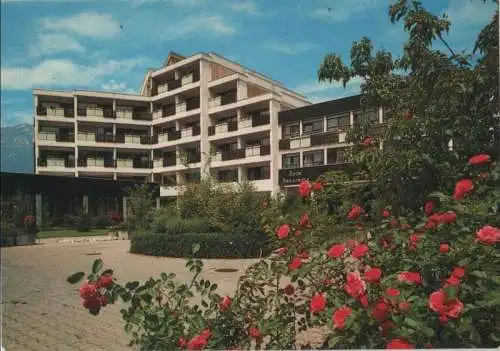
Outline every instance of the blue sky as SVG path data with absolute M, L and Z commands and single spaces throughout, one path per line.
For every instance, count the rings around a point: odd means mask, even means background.
M 324 55 L 330 52 L 339 52 L 347 59 L 353 41 L 365 35 L 371 38 L 376 48 L 384 48 L 398 55 L 407 36 L 401 28 L 390 23 L 386 12 L 392 0 L 97 0 L 1 0 L 1 121 L 4 126 L 32 121 L 33 102 L 31 88 L 36 87 L 56 89 L 81 89 L 137 92 L 147 69 L 160 67 L 170 50 L 187 56 L 201 51 L 218 53 L 281 82 L 316 102 L 354 94 L 359 90 L 359 81 L 355 81 L 344 90 L 340 84 L 321 84 L 317 82 L 316 73 Z M 458 50 L 471 48 L 478 30 L 489 21 L 495 9 L 495 4 L 482 5 L 478 0 L 423 0 L 424 6 L 436 13 L 447 13 L 454 24 L 448 37 L 450 44 Z

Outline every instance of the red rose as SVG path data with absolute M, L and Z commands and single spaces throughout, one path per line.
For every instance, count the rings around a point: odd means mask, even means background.
M 474 183 L 469 179 L 463 179 L 456 183 L 454 194 L 453 197 L 455 200 L 459 200 L 463 198 L 465 194 L 471 191 L 474 187 Z
M 486 154 L 477 154 L 479 155 L 472 156 L 468 161 L 469 165 L 479 165 L 484 164 L 490 162 L 491 158 L 490 155 Z
M 300 182 L 298 190 L 299 194 L 299 196 L 305 198 L 310 196 L 311 190 L 311 185 L 309 181 L 308 180 L 304 180 Z
M 288 284 L 284 289 L 285 294 L 290 296 L 294 294 L 295 290 L 294 286 L 290 284 Z
M 398 289 L 392 288 L 388 288 L 386 291 L 386 295 L 390 297 L 396 297 L 400 295 L 400 291 Z
M 290 228 L 288 224 L 282 224 L 278 229 L 276 232 L 277 235 L 279 239 L 283 239 L 287 237 L 289 237 L 288 236 L 290 232 Z
M 397 219 L 393 219 L 390 221 L 390 225 L 394 227 L 398 225 L 398 221 Z
M 323 187 L 321 183 L 322 182 L 314 182 L 312 186 L 312 188 L 314 191 L 318 191 L 322 190 L 322 186 Z
M 85 299 L 89 299 L 96 298 L 97 296 L 97 287 L 94 283 L 90 283 L 87 281 L 82 284 L 82 285 L 79 290 L 80 296 L 81 298 Z
M 368 282 L 376 283 L 379 282 L 382 274 L 382 272 L 380 268 L 372 268 L 365 272 L 365 280 Z
M 351 254 L 353 258 L 359 258 L 367 254 L 369 250 L 368 246 L 363 244 L 360 244 L 355 247 L 354 248 Z
M 417 284 L 420 284 L 422 280 L 421 277 L 420 273 L 416 272 L 401 272 L 398 276 L 398 280 L 402 282 Z
M 291 270 L 291 271 L 299 268 L 302 264 L 302 260 L 300 258 L 296 257 L 295 257 L 289 265 L 289 270 Z
M 440 253 L 445 253 L 449 252 L 450 249 L 449 244 L 445 243 L 441 243 L 443 244 L 440 244 L 439 249 Z
M 462 267 L 455 267 L 453 270 L 452 275 L 456 277 L 460 278 L 464 277 L 465 273 L 465 269 Z
M 335 311 L 332 316 L 332 320 L 334 329 L 343 329 L 345 326 L 346 319 L 352 314 L 352 310 L 350 307 L 344 306 Z
M 326 300 L 324 296 L 320 293 L 316 293 L 312 298 L 310 302 L 310 309 L 312 313 L 316 313 L 322 311 L 326 308 Z
M 449 224 L 455 222 L 457 217 L 456 213 L 452 211 L 449 211 L 445 213 L 436 213 L 429 216 L 426 226 L 428 229 L 437 227 L 438 224 Z
M 458 286 L 460 284 L 460 280 L 459 277 L 452 275 L 450 277 L 445 280 L 445 282 L 444 287 L 453 286 Z
M 369 307 L 369 303 L 368 298 L 365 292 L 364 294 L 363 294 L 359 297 L 359 301 L 360 303 L 365 309 Z
M 382 216 L 385 218 L 388 218 L 390 216 L 390 212 L 387 210 L 383 210 Z
M 104 295 L 99 298 L 100 304 L 103 307 L 107 306 L 108 302 L 108 297 Z
M 375 306 L 372 311 L 372 315 L 377 321 L 381 322 L 387 319 L 388 317 L 389 311 L 389 307 L 386 303 L 382 301 L 383 302 L 378 302 Z
M 416 348 L 412 345 L 400 339 L 393 339 L 387 344 L 386 349 L 413 349 Z
M 367 146 L 371 146 L 373 143 L 373 141 L 371 137 L 368 136 L 366 137 L 361 141 L 361 145 L 367 147 Z
M 424 207 L 424 211 L 427 216 L 429 216 L 433 213 L 434 207 L 434 202 L 430 200 L 429 200 L 425 202 Z
M 401 229 L 407 230 L 405 229 L 410 229 L 411 227 L 408 223 L 404 223 L 401 225 Z
M 311 225 L 311 223 L 309 217 L 307 213 L 304 213 L 301 217 L 299 221 L 299 225 L 301 228 L 310 227 Z
M 358 205 L 354 205 L 348 214 L 348 219 L 350 220 L 354 220 L 358 218 L 363 212 L 364 211 L 363 208 Z
M 207 338 L 202 335 L 201 335 L 193 337 L 191 340 L 188 341 L 187 346 L 188 350 L 201 350 L 207 346 L 208 342 Z
M 307 252 L 304 251 L 300 253 L 296 256 L 300 259 L 305 260 L 309 259 L 309 256 Z
M 325 280 L 324 278 L 323 284 L 326 286 L 333 285 L 333 281 L 330 279 L 326 278 Z
M 279 255 L 281 256 L 285 254 L 287 252 L 287 248 L 286 247 L 283 247 L 276 249 L 274 252 Z
M 337 258 L 341 257 L 344 253 L 346 249 L 344 244 L 334 244 L 329 250 L 327 254 L 329 258 Z
M 500 229 L 492 226 L 487 225 L 480 229 L 476 234 L 477 239 L 484 244 L 489 245 L 493 245 L 499 242 L 500 240 Z
M 262 337 L 262 333 L 261 332 L 258 328 L 254 327 L 251 327 L 249 331 L 250 336 L 255 339 L 260 339 Z
M 184 348 L 185 347 L 187 343 L 186 339 L 183 336 L 179 337 L 179 339 L 178 344 L 180 348 Z
M 94 297 L 87 298 L 82 300 L 82 304 L 84 308 L 89 309 L 87 310 L 95 311 L 99 309 L 101 305 L 101 301 L 100 300 L 97 296 L 92 296 Z
M 299 229 L 295 231 L 294 235 L 296 236 L 300 236 L 302 233 L 303 232 Z
M 349 294 L 352 297 L 357 298 L 362 295 L 365 291 L 366 290 L 366 286 L 365 282 L 361 279 L 360 274 L 357 272 L 348 272 L 346 278 L 346 284 L 344 285 L 344 289 L 348 295 Z
M 444 315 L 450 318 L 457 318 L 463 310 L 463 303 L 459 300 L 457 298 L 453 299 L 448 299 L 445 292 L 443 290 L 439 290 L 432 293 L 429 297 L 429 305 L 430 309 L 434 311 L 439 313 L 440 315 Z
M 390 320 L 386 320 L 382 322 L 382 333 L 384 337 L 387 337 L 390 331 L 396 327 L 396 325 Z
M 229 296 L 225 296 L 222 300 L 220 304 L 220 309 L 223 311 L 227 310 L 230 306 L 232 302 L 231 298 Z
M 97 285 L 99 287 L 107 288 L 114 284 L 113 278 L 112 275 L 101 275 L 98 280 Z
M 410 310 L 411 306 L 412 305 L 408 302 L 404 301 L 398 304 L 399 309 L 404 312 L 406 312 Z
M 211 331 L 209 329 L 205 329 L 204 331 L 203 329 L 201 336 L 202 336 L 206 339 L 209 339 L 212 335 Z
M 441 220 L 442 222 L 447 224 L 455 222 L 457 217 L 456 213 L 452 211 L 448 211 L 448 212 L 442 214 L 441 216 Z

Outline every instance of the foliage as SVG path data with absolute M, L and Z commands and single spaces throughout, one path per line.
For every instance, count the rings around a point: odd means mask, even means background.
M 87 214 L 82 214 L 79 219 L 78 223 L 77 224 L 77 231 L 80 232 L 89 232 L 91 229 L 91 217 Z
M 214 228 L 210 226 L 208 219 L 200 218 L 183 219 L 167 216 L 169 215 L 157 215 L 155 218 L 154 226 L 153 228 L 155 233 L 165 234 L 166 233 L 174 235 L 176 234 L 191 233 L 206 233 L 214 231 Z
M 100 216 L 92 218 L 92 222 L 93 226 L 100 229 L 104 229 L 110 226 L 111 225 L 111 221 L 109 220 L 108 216 Z
M 344 244 L 333 238 L 325 242 L 320 250 L 304 252 L 302 240 L 314 229 L 314 216 L 305 221 L 282 224 L 290 230 L 279 234 L 283 247 L 278 254 L 252 265 L 239 280 L 235 296 L 223 298 L 215 293 L 217 287 L 200 278 L 202 262 L 190 259 L 186 266 L 195 274 L 190 284 L 180 284 L 174 280 L 175 275 L 163 273 L 159 279 L 150 279 L 143 284 L 131 281 L 124 286 L 115 284 L 104 292 L 112 304 L 119 298 L 130 306 L 122 311 L 127 330 L 132 333 L 132 342 L 145 350 L 162 348 L 175 349 L 186 345 L 190 349 L 203 348 L 218 349 L 260 347 L 272 349 L 290 349 L 312 345 L 298 345 L 297 334 L 314 327 L 327 326 L 329 330 L 319 344 L 323 348 L 380 348 L 388 346 L 425 347 L 497 347 L 500 343 L 500 328 L 496 322 L 500 308 L 498 266 L 500 262 L 498 247 L 500 243 L 499 214 L 496 207 L 500 192 L 500 165 L 468 166 L 469 179 L 474 179 L 473 186 L 461 194 L 432 193 L 431 198 L 441 199 L 427 215 L 396 218 L 386 211 L 380 225 L 373 229 L 370 240 Z M 194 242 L 194 256 L 207 248 L 201 238 L 180 243 L 177 235 L 174 251 L 185 250 Z M 350 224 L 356 226 L 364 221 L 363 210 L 360 206 L 348 214 Z M 90 284 L 98 278 L 102 263 L 96 262 L 89 278 Z M 85 273 L 76 273 L 67 279 L 74 283 L 82 279 Z M 196 294 L 201 297 L 201 306 L 187 301 Z M 314 197 L 306 196 L 304 201 L 314 207 Z M 299 227 L 303 233 L 297 237 L 292 234 Z M 241 237 L 237 245 L 248 241 Z M 153 248 L 167 241 L 159 240 Z M 87 282 L 81 288 L 88 291 Z M 100 311 L 88 309 L 95 315 Z M 216 247 L 225 247 L 221 241 Z M 483 176 L 486 168 L 489 177 Z
M 24 223 L 24 232 L 30 234 L 34 234 L 36 235 L 39 231 L 36 221 L 36 220 L 35 216 L 30 215 L 26 215 L 28 216 L 25 216 L 23 221 Z
M 157 233 L 137 232 L 131 239 L 131 243 L 130 252 L 156 256 L 179 257 L 184 258 L 190 256 L 192 244 L 196 244 L 201 245 L 196 257 L 211 258 L 254 258 L 262 255 L 268 253 L 265 245 L 266 237 L 261 233 L 256 233 L 252 235 L 243 235 L 236 233 L 204 232 L 192 232 L 159 234 Z
M 18 228 L 16 228 L 15 224 L 11 221 L 2 220 L 0 223 L 0 228 L 1 246 L 3 247 L 8 246 L 15 245 L 16 240 L 18 232 Z
M 153 196 L 153 192 L 146 183 L 140 185 L 136 185 L 127 189 L 127 222 L 128 228 L 131 232 L 150 229 L 153 222 L 155 207 L 155 200 Z
M 402 22 L 409 35 L 401 57 L 394 59 L 389 52 L 382 50 L 373 53 L 373 44 L 366 36 L 354 43 L 350 55 L 350 66 L 345 65 L 338 54 L 327 54 L 318 72 L 319 81 L 341 81 L 345 84 L 355 76 L 364 79 L 361 87 L 363 107 L 383 106 L 385 119 L 387 123 L 385 132 L 377 133 L 368 121 L 362 121 L 348 134 L 348 141 L 356 144 L 350 157 L 356 167 L 369 175 L 379 199 L 390 205 L 395 213 L 407 214 L 420 206 L 426 194 L 444 186 L 450 189 L 453 185 L 450 181 L 466 159 L 474 153 L 488 152 L 497 160 L 500 148 L 498 106 L 498 10 L 494 15 L 490 24 L 482 30 L 475 45 L 474 52 L 456 53 L 444 39 L 452 24 L 447 17 L 439 17 L 425 10 L 419 1 L 397 0 L 388 11 L 392 22 Z M 374 147 L 366 147 L 359 142 L 371 134 L 375 142 Z M 375 146 L 378 140 L 383 140 L 383 150 Z M 449 150 L 448 142 L 453 139 L 453 150 Z

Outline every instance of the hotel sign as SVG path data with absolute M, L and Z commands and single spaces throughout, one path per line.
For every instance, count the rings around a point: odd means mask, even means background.
M 334 165 L 318 166 L 301 168 L 285 169 L 279 169 L 279 182 L 280 186 L 296 185 L 301 181 L 305 179 L 311 180 L 315 180 L 321 175 L 329 171 L 338 170 L 345 168 L 345 164 L 338 164 Z

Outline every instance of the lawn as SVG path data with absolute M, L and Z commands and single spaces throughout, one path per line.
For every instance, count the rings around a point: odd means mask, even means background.
M 94 236 L 98 236 L 105 235 L 110 229 L 93 229 L 88 232 L 80 232 L 76 230 L 72 229 L 54 229 L 52 230 L 45 230 L 38 233 L 38 238 L 43 239 L 49 238 L 72 237 Z

